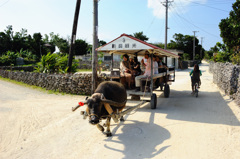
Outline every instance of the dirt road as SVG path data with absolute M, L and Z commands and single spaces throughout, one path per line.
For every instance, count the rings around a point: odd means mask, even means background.
M 85 98 L 80 96 L 58 95 L 48 94 L 20 86 L 0 80 L 0 159 L 7 159 L 73 159 L 77 158 L 86 159 L 110 159 L 114 158 L 137 159 L 145 158 L 170 159 L 240 159 L 240 108 L 231 100 L 226 95 L 225 97 L 212 82 L 212 75 L 208 73 L 208 64 L 204 62 L 200 68 L 203 72 L 202 83 L 198 98 L 191 96 L 190 79 L 188 74 L 189 70 L 178 71 L 176 74 L 176 82 L 171 85 L 171 91 L 170 98 L 164 98 L 161 91 L 157 92 L 158 98 L 157 110 L 151 110 L 149 104 L 145 104 L 142 108 L 125 116 L 126 121 L 117 125 L 113 121 L 111 127 L 113 137 L 107 138 L 94 126 L 89 125 L 87 120 L 83 120 L 78 111 L 73 113 L 70 108 Z M 135 103 L 129 102 L 128 106 Z

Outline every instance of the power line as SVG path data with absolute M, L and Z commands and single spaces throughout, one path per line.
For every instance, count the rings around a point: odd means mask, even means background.
M 1 7 L 8 3 L 10 0 L 8 0 L 1 5 L 0 6 Z
M 170 8 L 172 10 L 172 14 L 171 14 L 174 18 L 176 20 L 172 22 L 178 21 L 184 25 L 186 27 L 183 27 L 184 30 L 189 31 L 189 30 L 193 30 L 193 28 L 188 25 L 187 26 L 185 22 L 182 22 L 184 21 L 180 18 L 176 17 L 177 16 L 173 13 L 177 12 L 175 13 L 177 14 L 181 15 L 179 14 L 184 14 L 182 10 L 183 9 L 180 9 L 178 10 L 179 7 L 174 7 Z M 187 18 L 190 20 L 191 20 L 189 17 Z M 179 24 L 176 25 L 179 27 Z M 180 1 L 179 1 L 180 3 L 182 2 Z M 181 6 L 183 6 L 182 4 Z
M 229 11 L 217 8 L 203 4 L 196 2 L 194 2 L 190 1 L 190 2 L 195 4 L 200 5 L 214 9 L 219 10 L 225 12 L 229 12 Z M 188 0 L 188 1 L 189 1 L 190 0 Z
M 188 21 L 188 20 L 181 16 L 177 13 L 178 16 L 190 24 L 197 28 L 210 35 L 218 38 L 219 37 L 215 35 L 208 32 L 203 29 Z

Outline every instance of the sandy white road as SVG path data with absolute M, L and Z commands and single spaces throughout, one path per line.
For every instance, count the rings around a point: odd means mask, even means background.
M 200 68 L 203 72 L 201 91 L 198 98 L 191 96 L 190 79 L 188 75 L 189 70 L 177 71 L 176 82 L 171 85 L 171 91 L 170 98 L 164 98 L 162 92 L 158 91 L 158 105 L 156 110 L 151 110 L 149 104 L 146 104 L 135 112 L 125 116 L 126 121 L 116 125 L 113 121 L 111 126 L 113 137 L 107 138 L 95 127 L 90 125 L 87 120 L 83 120 L 78 111 L 73 113 L 70 108 L 86 97 L 79 96 L 59 95 L 48 94 L 20 86 L 0 80 L 0 159 L 7 159 L 70 159 L 78 158 L 85 159 L 110 159 L 114 158 L 139 159 L 143 158 L 192 159 L 227 159 L 240 159 L 240 108 L 231 100 L 226 95 L 225 97 L 212 82 L 212 75 L 208 73 L 208 64 L 204 62 Z M 128 102 L 128 105 L 134 105 L 134 102 Z

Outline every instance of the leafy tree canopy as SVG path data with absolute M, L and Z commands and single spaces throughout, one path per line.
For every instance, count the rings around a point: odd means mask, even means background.
M 182 50 L 189 55 L 189 59 L 193 59 L 193 39 L 194 37 L 190 35 L 184 35 L 180 33 L 179 34 L 175 33 L 173 37 L 174 39 L 175 40 L 171 40 L 169 44 L 168 42 L 167 48 L 169 49 L 173 49 Z M 195 36 L 195 53 L 196 57 L 200 57 L 200 53 L 202 49 L 202 47 L 199 43 L 198 37 L 197 39 Z
M 143 41 L 148 41 L 149 38 L 145 35 L 144 36 L 143 32 L 137 32 L 133 34 L 133 38 L 134 37 Z
M 233 48 L 234 47 L 239 46 L 240 40 L 240 1 L 238 0 L 232 5 L 233 10 L 231 11 L 230 12 L 229 17 L 225 19 L 222 19 L 220 23 L 219 22 L 219 27 L 221 32 L 220 36 L 221 36 L 224 42 L 229 48 Z
M 87 44 L 85 40 L 77 39 L 75 42 L 75 55 L 83 55 L 87 54 L 89 46 L 88 48 L 88 42 Z

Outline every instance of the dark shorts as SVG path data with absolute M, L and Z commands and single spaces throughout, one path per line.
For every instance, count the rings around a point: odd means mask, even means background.
M 199 79 L 193 79 L 191 78 L 192 83 L 192 87 L 196 84 L 194 83 L 198 83 L 198 86 L 200 81 Z

